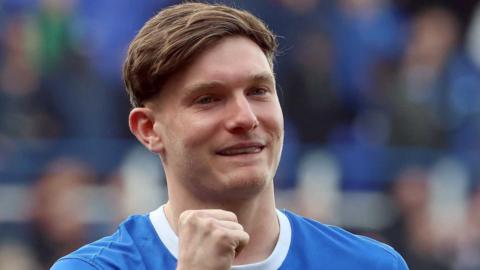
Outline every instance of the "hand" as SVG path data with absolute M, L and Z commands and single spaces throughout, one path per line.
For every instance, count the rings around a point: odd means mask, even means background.
M 238 223 L 237 217 L 234 213 L 227 211 L 214 209 L 204 210 L 189 210 L 185 211 L 180 215 L 178 223 L 179 249 L 179 256 L 177 266 L 177 270 L 226 270 L 230 269 L 236 256 L 249 241 L 249 236 L 244 230 L 242 225 Z

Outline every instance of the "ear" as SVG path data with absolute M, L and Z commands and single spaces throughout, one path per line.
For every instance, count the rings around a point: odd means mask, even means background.
M 129 117 L 129 126 L 131 131 L 136 137 L 146 148 L 152 152 L 159 154 L 164 150 L 164 145 L 161 136 L 160 131 L 154 129 L 156 122 L 153 111 L 150 108 L 135 108 L 130 112 Z

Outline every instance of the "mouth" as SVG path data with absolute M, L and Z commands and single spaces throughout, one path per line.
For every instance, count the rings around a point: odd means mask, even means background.
M 232 156 L 243 155 L 256 154 L 261 152 L 265 147 L 265 145 L 257 143 L 248 143 L 244 144 L 238 144 L 223 148 L 215 153 L 222 156 Z

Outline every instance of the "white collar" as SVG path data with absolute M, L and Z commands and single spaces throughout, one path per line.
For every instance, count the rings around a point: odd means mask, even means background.
M 290 223 L 285 214 L 278 210 L 276 210 L 279 222 L 280 228 L 279 238 L 273 251 L 269 257 L 260 262 L 249 264 L 232 266 L 231 270 L 274 270 L 280 267 L 287 255 L 291 240 L 291 228 Z M 178 237 L 168 223 L 164 210 L 164 204 L 157 209 L 151 212 L 149 216 L 151 222 L 158 236 L 163 243 L 176 260 L 178 257 Z

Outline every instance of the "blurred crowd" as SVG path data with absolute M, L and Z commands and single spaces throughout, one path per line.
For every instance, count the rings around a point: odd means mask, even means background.
M 480 270 L 480 3 L 475 0 L 450 1 L 366 0 L 226 0 L 221 1 L 250 11 L 264 20 L 278 36 L 280 44 L 275 71 L 286 123 L 284 152 L 276 178 L 278 207 L 290 209 L 324 222 L 341 226 L 386 242 L 399 251 L 413 270 Z M 129 42 L 144 22 L 163 7 L 180 2 L 176 0 L 0 0 L 0 269 L 47 269 L 55 259 L 98 237 L 113 232 L 117 223 L 128 215 L 151 211 L 166 200 L 164 175 L 159 159 L 142 148 L 129 133 L 127 121 L 129 105 L 121 76 L 121 66 Z

